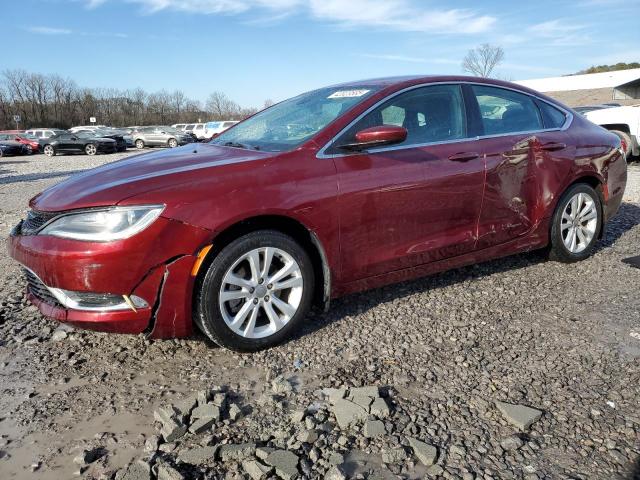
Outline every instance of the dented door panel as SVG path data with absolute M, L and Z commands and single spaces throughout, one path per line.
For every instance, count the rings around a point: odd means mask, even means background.
M 575 147 L 571 145 L 566 134 L 559 136 L 557 132 L 538 132 L 540 133 L 512 135 L 479 140 L 480 148 L 486 156 L 487 173 L 484 200 L 478 228 L 478 248 L 484 248 L 506 242 L 532 231 L 549 212 L 549 206 L 553 203 L 558 187 L 570 174 L 575 154 Z

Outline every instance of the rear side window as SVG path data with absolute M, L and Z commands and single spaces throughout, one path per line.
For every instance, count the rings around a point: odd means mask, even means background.
M 542 101 L 537 101 L 540 111 L 542 115 L 543 124 L 546 129 L 556 129 L 561 128 L 564 124 L 566 120 L 566 116 L 564 112 L 546 102 Z
M 224 128 L 228 128 L 234 125 L 236 125 L 234 124 L 238 122 L 224 122 L 223 127 Z
M 471 86 L 478 103 L 485 135 L 493 135 L 533 131 L 543 129 L 541 117 L 533 98 L 528 95 L 496 87 L 473 85 Z
M 361 119 L 338 139 L 328 153 L 346 153 L 337 146 L 351 143 L 355 141 L 355 136 L 358 131 L 368 128 L 383 125 L 391 125 L 404 127 L 407 131 L 407 138 L 404 142 L 393 146 L 408 146 L 447 141 L 466 138 L 466 120 L 462 93 L 459 85 L 435 85 L 417 88 L 393 97 L 369 113 Z

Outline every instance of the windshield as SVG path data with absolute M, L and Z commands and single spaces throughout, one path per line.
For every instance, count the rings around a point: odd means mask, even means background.
M 307 140 L 323 129 L 331 122 L 374 93 L 378 87 L 359 87 L 335 87 L 325 88 L 306 93 L 275 105 L 234 126 L 230 129 L 222 133 L 210 143 L 214 144 L 242 148 L 250 148 L 268 151 L 284 151 L 293 149 Z

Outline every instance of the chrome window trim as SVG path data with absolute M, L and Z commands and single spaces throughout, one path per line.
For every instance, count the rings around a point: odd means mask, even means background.
M 488 138 L 497 138 L 507 136 L 558 131 L 564 131 L 569 128 L 573 121 L 574 116 L 570 111 L 560 106 L 550 102 L 536 95 L 514 88 L 480 82 L 462 81 L 447 81 L 445 82 L 429 82 L 410 86 L 389 95 L 380 100 L 358 116 L 342 129 L 317 152 L 316 158 L 321 159 L 341 158 L 356 155 L 365 152 L 369 154 L 413 148 L 418 148 L 436 145 L 458 143 L 472 141 L 476 141 Z M 565 114 L 565 123 L 559 128 L 554 128 L 487 135 L 442 141 L 417 144 L 383 147 L 375 148 L 359 152 L 355 152 L 340 154 L 326 154 L 325 151 L 331 147 L 337 139 L 341 136 L 355 124 L 372 111 L 387 101 L 399 95 L 415 89 L 435 85 L 476 85 L 508 90 L 525 95 L 543 102 L 559 110 Z

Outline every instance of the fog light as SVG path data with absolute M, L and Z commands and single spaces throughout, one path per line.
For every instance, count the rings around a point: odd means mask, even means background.
M 138 308 L 144 308 L 148 307 L 147 301 L 135 295 L 128 296 L 129 302 L 126 296 L 122 295 L 104 293 L 82 292 L 70 291 L 56 288 L 48 287 L 51 292 L 64 307 L 77 310 L 96 311 L 135 310 Z

